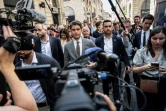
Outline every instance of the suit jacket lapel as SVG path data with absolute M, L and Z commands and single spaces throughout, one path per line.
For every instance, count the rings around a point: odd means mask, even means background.
M 82 37 L 82 56 L 85 52 L 85 41 Z
M 53 45 L 54 47 L 53 42 L 53 38 L 51 37 L 49 37 L 49 39 L 51 51 L 53 54 Z
M 114 53 L 116 49 L 117 42 L 115 41 L 117 41 L 115 37 L 114 36 L 113 34 L 112 40 L 113 52 Z
M 139 47 L 137 48 L 140 48 L 141 42 L 142 37 L 141 39 L 142 33 L 142 31 L 140 31 L 139 37 L 141 38 L 138 38 L 139 43 Z
M 101 39 L 101 47 L 104 51 L 104 36 L 102 36 Z
M 70 46 L 71 52 L 73 52 L 73 54 L 74 54 L 77 59 L 78 57 L 78 56 L 75 49 L 74 45 L 74 41 L 72 39 Z
M 35 51 L 41 53 L 41 42 L 39 38 L 35 43 Z

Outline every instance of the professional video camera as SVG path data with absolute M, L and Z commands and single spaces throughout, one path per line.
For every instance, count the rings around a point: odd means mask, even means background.
M 30 9 L 32 4 L 32 0 L 21 0 L 17 2 L 15 10 L 10 10 L 5 8 L 1 8 L 0 10 L 0 14 L 5 13 L 7 17 L 8 18 L 0 18 L 0 45 L 4 45 L 2 44 L 6 43 L 5 48 L 6 49 L 11 52 L 14 53 L 20 48 L 25 50 L 32 49 L 32 47 L 26 47 L 26 40 L 27 36 L 33 36 L 30 31 L 35 29 L 34 28 L 33 21 L 40 23 L 45 23 L 46 19 L 46 16 L 43 14 L 33 9 Z M 16 36 L 20 38 L 10 37 L 6 40 L 4 40 L 3 35 L 2 27 L 3 25 L 6 26 L 10 26 L 10 27 L 16 35 Z
M 92 55 L 96 55 L 99 59 L 110 58 L 111 56 L 107 56 L 105 52 L 100 50 L 98 52 L 96 49 L 87 54 L 83 55 L 71 63 L 70 63 L 61 70 L 60 71 L 55 68 L 51 68 L 50 65 L 46 65 L 22 67 L 16 67 L 16 72 L 18 76 L 21 80 L 43 79 L 52 78 L 57 78 L 55 92 L 56 90 L 56 96 L 60 96 L 55 105 L 54 111 L 110 111 L 108 105 L 105 101 L 102 96 L 94 96 L 94 85 L 98 84 L 99 80 L 99 74 L 95 71 L 97 70 L 93 70 L 86 68 L 82 68 L 79 64 L 75 64 Z M 106 78 L 106 75 L 105 75 L 100 74 L 100 78 Z M 114 57 L 119 58 L 113 54 L 111 54 L 113 58 Z M 42 74 L 43 70 L 45 70 L 44 73 L 43 72 Z
M 32 43 L 28 43 L 28 36 L 33 36 L 30 31 L 33 30 L 34 30 L 33 21 L 40 23 L 44 23 L 46 20 L 46 16 L 43 14 L 33 9 L 30 9 L 32 4 L 32 0 L 19 0 L 16 5 L 16 6 L 15 10 L 10 10 L 5 8 L 1 8 L 0 10 L 0 14 L 6 14 L 6 18 L 0 18 L 0 46 L 2 46 L 7 50 L 12 53 L 16 53 L 18 49 L 25 50 L 29 50 L 33 49 L 33 39 L 32 41 L 31 39 Z M 1 73 L 0 76 L 0 93 L 3 94 L 3 100 L 2 100 L 0 105 L 4 105 L 5 102 L 6 104 L 6 98 L 5 100 L 6 95 L 6 91 L 5 87 L 6 87 L 4 78 Z M 2 26 L 9 26 L 15 34 L 18 37 L 9 37 L 5 40 L 3 36 L 3 33 Z

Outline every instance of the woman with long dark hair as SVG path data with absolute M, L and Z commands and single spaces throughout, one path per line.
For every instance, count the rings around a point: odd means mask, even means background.
M 136 74 L 140 74 L 140 78 L 141 78 L 138 85 L 144 92 L 146 96 L 147 100 L 147 104 L 145 108 L 145 111 L 164 111 L 166 99 L 166 28 L 159 26 L 158 26 L 151 31 L 147 46 L 144 47 L 138 50 L 135 55 L 133 61 L 134 64 L 133 71 Z M 143 105 L 143 100 L 140 99 L 142 98 L 138 96 L 138 105 L 141 106 Z
M 71 39 L 67 29 L 65 28 L 63 28 L 60 32 L 60 39 L 63 51 L 64 51 L 64 46 L 67 42 L 71 41 L 69 40 Z

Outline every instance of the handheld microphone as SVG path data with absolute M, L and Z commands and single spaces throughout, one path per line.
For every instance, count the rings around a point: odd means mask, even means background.
M 97 57 L 101 60 L 114 61 L 115 61 L 120 58 L 115 54 L 113 53 L 107 53 L 103 51 L 99 51 L 101 52 L 97 53 Z
M 20 9 L 16 12 L 18 13 L 25 14 L 29 15 L 32 19 L 34 21 L 40 23 L 45 23 L 46 21 L 46 16 L 44 14 L 33 9 L 22 8 L 24 9 Z

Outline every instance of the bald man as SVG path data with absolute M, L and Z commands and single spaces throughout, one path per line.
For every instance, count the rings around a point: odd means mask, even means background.
M 91 36 L 90 35 L 90 29 L 87 27 L 83 27 L 82 31 L 83 37 L 91 40 L 95 43 L 95 38 Z

